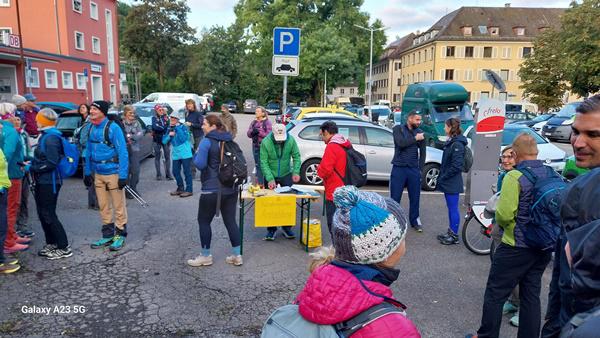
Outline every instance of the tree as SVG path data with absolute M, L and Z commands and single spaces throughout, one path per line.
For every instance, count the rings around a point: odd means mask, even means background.
M 125 20 L 125 29 L 122 36 L 122 44 L 127 54 L 145 65 L 156 73 L 160 87 L 164 89 L 167 61 L 176 54 L 177 50 L 184 47 L 186 43 L 195 42 L 195 30 L 187 25 L 187 14 L 190 10 L 184 0 L 142 0 L 141 4 L 132 6 Z

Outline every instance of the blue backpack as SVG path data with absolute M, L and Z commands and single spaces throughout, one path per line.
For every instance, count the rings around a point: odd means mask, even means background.
M 64 154 L 61 157 L 57 166 L 57 170 L 61 179 L 66 178 L 72 176 L 77 172 L 80 155 L 79 151 L 76 144 L 70 143 L 67 139 L 62 136 L 55 135 L 53 136 L 59 137 L 61 141 Z M 47 137 L 52 135 L 44 135 L 44 141 L 40 141 L 41 151 L 45 153 L 45 141 Z
M 547 174 L 544 178 L 540 178 L 529 168 L 523 168 L 518 170 L 533 184 L 533 203 L 530 208 L 530 223 L 523 229 L 525 243 L 531 248 L 535 249 L 544 250 L 554 249 L 555 245 L 560 233 L 562 224 L 560 214 L 561 197 L 566 185 L 564 179 L 555 171 L 551 167 L 545 166 Z

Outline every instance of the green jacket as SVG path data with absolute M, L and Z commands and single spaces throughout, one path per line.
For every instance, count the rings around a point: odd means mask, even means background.
M 289 135 L 284 143 L 276 143 L 271 132 L 268 136 L 263 139 L 260 148 L 260 167 L 267 182 L 272 181 L 276 178 L 284 177 L 290 174 L 299 175 L 301 165 L 300 152 L 297 144 L 294 138 Z M 290 164 L 291 160 L 293 160 L 293 169 Z
M 10 188 L 11 184 L 11 182 L 8 176 L 8 172 L 7 169 L 8 165 L 2 149 L 0 147 L 0 190 L 2 189 L 6 189 Z

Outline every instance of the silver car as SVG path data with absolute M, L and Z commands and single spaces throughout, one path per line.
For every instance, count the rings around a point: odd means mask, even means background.
M 289 134 L 295 138 L 300 149 L 302 166 L 300 175 L 305 184 L 317 185 L 322 183 L 322 179 L 317 174 L 317 169 L 325 149 L 325 145 L 320 136 L 320 125 L 327 120 L 334 120 L 338 126 L 339 132 L 347 137 L 355 149 L 363 153 L 367 160 L 368 180 L 385 181 L 389 180 L 392 167 L 391 163 L 394 153 L 394 143 L 392 131 L 388 128 L 352 118 L 338 118 L 309 118 L 301 120 L 292 120 L 288 126 Z M 429 191 L 435 190 L 438 175 L 439 175 L 442 156 L 442 151 L 438 149 L 427 147 L 426 161 L 422 173 L 422 189 Z

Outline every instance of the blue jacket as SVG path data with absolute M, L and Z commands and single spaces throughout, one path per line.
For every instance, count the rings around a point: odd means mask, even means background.
M 105 144 L 104 133 L 104 129 L 109 120 L 106 118 L 98 125 L 92 125 L 86 148 L 84 174 L 89 175 L 93 173 L 104 175 L 111 175 L 118 174 L 120 179 L 126 179 L 128 176 L 128 158 L 127 145 L 122 130 L 117 123 L 111 123 L 108 133 L 108 140 L 110 144 Z
M 63 135 L 57 128 L 49 128 L 48 129 L 42 130 L 38 145 L 35 149 L 34 154 L 34 158 L 30 169 L 33 174 L 35 182 L 38 184 L 60 184 L 59 178 L 56 173 L 57 166 L 64 153 L 62 146 L 62 140 L 59 138 Z M 44 145 L 44 151 L 42 151 L 42 142 Z M 55 138 L 51 135 L 60 136 Z
M 171 156 L 172 160 L 178 160 L 192 158 L 192 146 L 189 140 L 189 132 L 186 126 L 182 124 L 178 124 L 175 128 L 175 136 L 170 136 L 169 133 L 164 135 L 162 140 L 163 144 L 168 144 L 170 141 L 172 145 L 172 151 Z
M 231 141 L 233 136 L 228 132 L 221 132 L 214 130 L 206 135 L 202 140 L 199 145 L 198 151 L 194 157 L 194 163 L 201 172 L 202 192 L 217 192 L 221 186 L 218 176 L 218 172 L 220 163 L 220 141 Z M 230 194 L 235 193 L 235 188 L 221 187 L 222 194 Z
M 167 134 L 170 127 L 170 122 L 169 118 L 166 114 L 159 117 L 156 113 L 152 118 L 153 141 L 157 143 L 161 143 L 164 135 Z
M 22 140 L 18 133 L 11 122 L 7 120 L 2 120 L 2 135 L 0 135 L 0 143 L 8 164 L 8 171 L 9 179 L 20 179 L 24 177 L 24 172 L 18 163 L 22 163 L 24 161 L 23 146 Z
M 440 173 L 437 180 L 437 189 L 445 193 L 455 194 L 464 192 L 462 175 L 463 169 L 465 148 L 468 143 L 466 138 L 462 135 L 459 135 L 448 140 L 444 146 Z
M 418 167 L 423 168 L 426 156 L 426 145 L 424 140 L 416 142 L 415 135 L 424 132 L 419 128 L 411 130 L 406 124 L 394 126 L 393 131 L 394 144 L 395 146 L 394 156 L 391 163 L 395 166 L 404 167 Z

